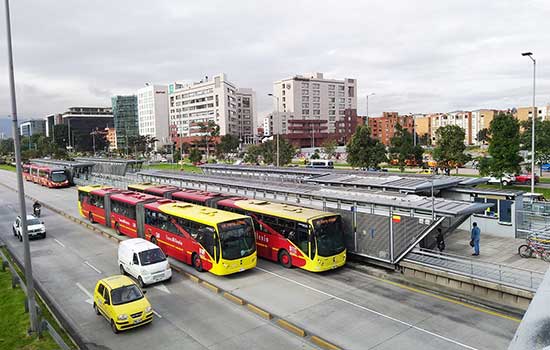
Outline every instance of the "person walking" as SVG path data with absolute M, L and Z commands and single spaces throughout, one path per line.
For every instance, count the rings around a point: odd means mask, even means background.
M 475 256 L 479 256 L 480 252 L 480 228 L 478 227 L 476 222 L 474 222 L 472 226 L 473 226 L 471 232 L 471 244 L 474 249 L 474 253 L 471 255 Z
M 436 237 L 437 248 L 438 248 L 440 252 L 443 252 L 445 248 L 444 236 L 440 227 L 437 230 L 438 234 Z

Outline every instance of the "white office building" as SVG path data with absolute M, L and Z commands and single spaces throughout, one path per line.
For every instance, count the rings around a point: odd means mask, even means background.
M 182 84 L 177 83 L 169 85 L 170 121 L 170 127 L 180 137 L 202 136 L 200 124 L 214 121 L 220 128 L 220 136 L 231 134 L 238 136 L 244 141 L 254 134 L 256 113 L 255 104 L 255 92 L 250 89 L 240 89 L 234 84 L 227 80 L 226 75 L 222 73 L 211 78 L 207 77 L 197 82 Z
M 275 111 L 282 113 L 288 112 L 294 119 L 305 120 L 324 120 L 327 129 L 322 131 L 331 133 L 336 131 L 335 123 L 344 119 L 346 109 L 357 109 L 357 84 L 356 79 L 346 78 L 342 80 L 330 79 L 325 79 L 322 73 L 310 73 L 312 74 L 299 75 L 286 79 L 274 82 L 273 87 L 273 93 L 276 98 L 274 102 L 279 104 L 275 106 Z
M 168 96 L 168 86 L 164 85 L 147 85 L 137 91 L 138 109 L 138 123 L 139 135 L 154 137 L 160 141 L 154 146 L 157 150 L 161 145 L 171 144 L 169 132 L 169 119 Z

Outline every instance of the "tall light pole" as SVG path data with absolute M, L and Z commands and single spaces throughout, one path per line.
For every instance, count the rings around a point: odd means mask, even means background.
M 534 193 L 535 181 L 535 121 L 537 117 L 537 111 L 535 99 L 535 91 L 536 84 L 535 86 L 536 70 L 536 60 L 532 56 L 534 55 L 530 52 L 524 52 L 521 56 L 527 56 L 532 60 L 533 64 L 533 106 L 532 123 L 532 127 L 531 134 L 532 132 L 531 143 L 531 192 Z
M 369 115 L 369 96 L 372 96 L 376 94 L 374 93 L 370 93 L 366 95 L 366 117 L 368 123 L 368 121 Z M 368 124 L 367 122 L 367 126 Z
M 11 26 L 9 4 L 9 0 L 5 0 L 8 55 L 9 65 L 9 80 L 11 101 L 12 117 L 12 129 L 14 141 L 14 149 L 15 153 L 17 182 L 20 209 L 21 223 L 21 234 L 23 239 L 24 251 L 24 261 L 25 275 L 27 290 L 27 301 L 30 317 L 30 332 L 35 333 L 39 330 L 38 317 L 36 307 L 34 287 L 34 282 L 32 272 L 31 258 L 27 225 L 27 219 L 25 198 L 23 181 L 21 163 L 21 147 L 17 116 L 17 111 L 15 90 L 14 71 L 11 34 Z
M 276 166 L 278 167 L 280 166 L 279 145 L 279 130 L 277 130 L 276 139 Z M 271 93 L 269 93 L 268 96 L 270 96 L 276 99 L 277 109 L 276 107 L 277 113 L 277 119 L 278 123 L 280 122 L 279 109 L 279 97 L 274 95 Z M 277 129 L 279 129 L 279 125 L 277 125 Z M 275 117 L 274 119 L 274 126 L 275 124 Z
M 413 145 L 416 146 L 417 144 L 417 140 L 415 126 L 415 117 L 413 113 L 410 113 L 412 118 L 413 126 Z

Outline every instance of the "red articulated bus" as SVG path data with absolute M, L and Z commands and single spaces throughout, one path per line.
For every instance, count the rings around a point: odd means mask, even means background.
M 51 188 L 59 188 L 71 186 L 65 170 L 61 168 L 54 168 L 46 166 L 42 166 L 34 164 L 23 164 L 23 175 L 26 181 L 30 181 Z
M 108 227 L 107 222 L 110 222 L 110 203 L 108 199 L 111 195 L 122 192 L 122 190 L 101 185 L 93 185 L 89 186 L 84 186 L 79 188 L 78 195 L 79 211 L 82 216 L 88 218 L 91 223 L 99 223 Z
M 346 260 L 346 251 L 344 241 L 344 230 L 341 215 L 303 207 L 263 201 L 253 200 L 248 198 L 192 189 L 183 189 L 177 192 L 171 187 L 170 191 L 164 193 L 165 197 L 193 204 L 200 205 L 249 216 L 253 219 L 255 227 L 257 244 L 257 253 L 261 257 L 278 262 L 286 267 L 296 266 L 309 271 L 318 272 L 336 268 L 344 265 Z M 167 187 L 146 183 L 130 185 L 127 188 L 147 193 L 153 193 Z
M 138 220 L 143 220 L 144 216 L 143 211 L 143 204 L 158 201 L 160 197 L 142 193 L 130 191 L 124 191 L 110 196 L 111 213 L 110 214 L 110 225 L 119 235 L 123 234 L 133 238 L 138 238 Z

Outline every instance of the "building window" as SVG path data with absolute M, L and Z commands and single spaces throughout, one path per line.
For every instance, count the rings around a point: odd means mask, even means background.
M 309 102 L 309 96 L 303 96 L 302 98 L 302 102 Z
M 309 83 L 305 82 L 302 82 L 302 88 L 304 89 L 308 89 L 309 87 Z
M 302 95 L 309 95 L 309 90 L 303 89 L 302 90 Z
M 320 88 L 320 84 L 318 83 L 313 83 L 312 86 L 313 89 L 318 89 Z
M 302 108 L 307 109 L 309 108 L 309 103 L 302 103 Z
M 338 90 L 343 92 L 345 89 L 346 88 L 342 85 L 339 85 L 338 88 Z
M 335 96 L 335 92 L 333 91 L 328 91 L 328 96 Z
M 320 95 L 320 91 L 318 90 L 313 90 L 313 96 L 319 96 Z
M 315 109 L 314 111 L 313 109 L 313 114 L 315 115 L 319 115 L 320 114 L 320 110 L 319 109 Z
M 302 112 L 303 115 L 309 115 L 309 110 L 307 109 L 303 109 Z
M 313 102 L 320 102 L 320 97 L 313 97 Z
M 331 91 L 335 90 L 335 85 L 330 84 L 329 86 L 328 84 L 328 90 Z

